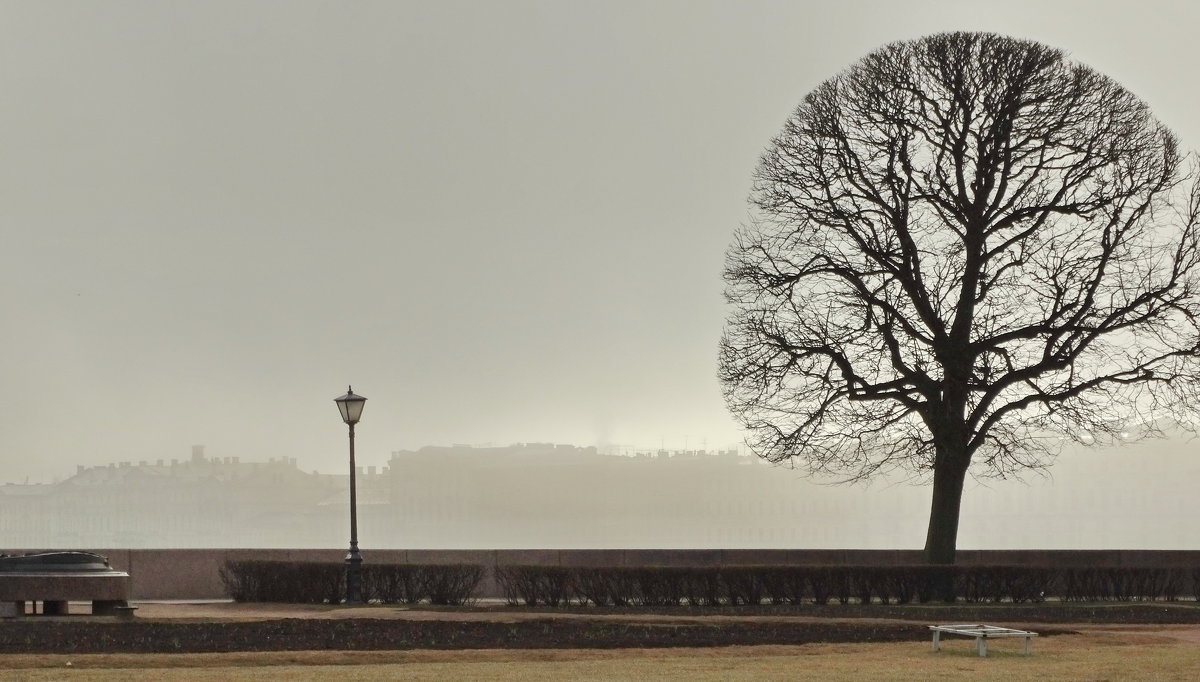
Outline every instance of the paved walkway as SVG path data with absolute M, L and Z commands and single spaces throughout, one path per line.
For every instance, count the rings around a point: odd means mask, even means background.
M 288 618 L 325 619 L 370 618 L 379 619 L 515 622 L 544 619 L 577 619 L 673 623 L 708 622 L 850 622 L 862 624 L 870 622 L 911 623 L 915 626 L 928 625 L 926 621 L 876 618 L 837 618 L 791 615 L 707 615 L 631 613 L 627 614 L 530 611 L 503 605 L 465 610 L 432 609 L 421 606 L 376 605 L 356 607 L 294 604 L 266 604 L 223 602 L 186 603 L 176 602 L 138 602 L 137 618 L 142 619 L 249 621 Z M 1082 634 L 1132 636 L 1148 640 L 1159 639 L 1200 644 L 1200 625 L 1054 623 L 1043 626 L 1059 630 L 1074 630 Z
M 416 606 L 378 605 L 355 607 L 320 605 L 236 603 L 230 602 L 197 603 L 154 602 L 137 602 L 137 617 L 146 619 L 251 621 L 288 618 L 325 619 L 363 618 L 384 619 L 512 622 L 551 619 L 632 621 L 669 623 L 694 622 L 779 622 L 840 621 L 861 623 L 876 622 L 921 622 L 893 619 L 855 618 L 844 619 L 794 615 L 713 615 L 622 613 L 595 613 L 536 611 L 501 605 L 463 610 L 440 609 Z

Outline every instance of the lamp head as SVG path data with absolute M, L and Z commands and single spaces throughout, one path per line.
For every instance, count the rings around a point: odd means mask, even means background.
M 356 424 L 360 419 L 367 398 L 354 394 L 350 386 L 347 393 L 334 399 L 337 404 L 341 415 L 344 422 L 350 425 Z

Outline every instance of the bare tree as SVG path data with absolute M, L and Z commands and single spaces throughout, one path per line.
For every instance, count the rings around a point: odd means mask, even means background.
M 1047 46 L 990 34 L 951 33 L 885 46 L 808 94 L 760 160 L 751 196 L 752 220 L 738 232 L 726 260 L 727 299 L 733 305 L 721 347 L 720 373 L 729 406 L 747 428 L 756 454 L 776 462 L 790 460 L 811 472 L 859 481 L 896 468 L 933 480 L 932 506 L 924 554 L 931 563 L 954 563 L 962 489 L 966 474 L 1005 476 L 1048 464 L 1063 442 L 1110 442 L 1131 424 L 1151 424 L 1170 417 L 1186 427 L 1198 400 L 1200 205 L 1195 156 L 1180 154 L 1175 137 L 1140 100 L 1116 83 Z

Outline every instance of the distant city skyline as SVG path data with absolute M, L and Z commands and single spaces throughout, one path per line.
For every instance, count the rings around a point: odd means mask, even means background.
M 661 548 L 817 548 L 914 549 L 920 546 L 928 504 L 928 488 L 894 483 L 869 487 L 820 486 L 782 468 L 731 452 L 645 453 L 635 457 L 604 456 L 591 447 L 535 443 L 493 448 L 438 446 L 394 452 L 384 465 L 361 465 L 358 479 L 361 539 L 364 549 Z M 188 457 L 79 467 L 73 475 L 55 484 L 0 484 L 0 545 L 11 549 L 64 548 L 274 547 L 321 548 L 340 547 L 346 532 L 348 472 L 305 472 L 292 457 L 244 457 L 211 452 L 197 445 Z M 1160 446 L 1130 445 L 1131 452 L 1087 457 L 1075 448 L 1058 467 L 1063 480 L 1034 480 L 1025 485 L 974 483 L 964 503 L 962 547 L 977 549 L 1195 549 L 1190 537 L 1177 531 L 1200 519 L 1190 500 L 1200 465 L 1190 450 Z M 1093 464 L 1113 469 L 1113 460 L 1131 456 L 1148 465 L 1134 472 L 1082 481 L 1079 474 Z M 1158 480 L 1155 467 L 1171 467 L 1178 474 L 1173 480 Z
M 534 440 L 527 440 L 504 443 L 492 442 L 465 443 L 461 442 L 429 443 L 412 449 L 447 448 L 485 449 L 527 446 L 559 446 L 575 448 L 592 448 L 600 454 L 618 456 L 633 456 L 662 453 L 670 455 L 691 453 L 708 454 L 723 452 L 734 452 L 741 456 L 750 456 L 745 443 L 731 443 L 713 447 L 703 437 L 698 443 L 685 436 L 680 441 L 681 447 L 674 447 L 664 438 L 657 444 L 640 445 L 611 443 L 604 445 L 589 443 L 581 444 Z M 19 481 L 0 478 L 0 482 L 11 484 L 34 484 L 57 483 L 79 473 L 83 469 L 138 465 L 142 466 L 153 465 L 161 466 L 188 461 L 187 450 L 192 453 L 209 451 L 206 444 L 195 444 L 182 448 L 173 449 L 168 455 L 146 459 L 126 459 L 120 456 L 83 459 L 64 467 L 49 478 L 34 479 L 27 476 Z M 297 457 L 265 455 L 267 459 L 261 460 L 261 452 L 235 455 L 225 455 L 218 458 L 234 461 L 257 458 L 261 461 L 288 460 L 301 464 Z M 357 458 L 360 469 L 381 465 L 405 449 L 392 449 L 382 459 L 374 453 L 365 460 L 360 454 Z M 320 474 L 343 475 L 348 462 L 330 460 L 326 468 L 311 468 L 306 470 Z

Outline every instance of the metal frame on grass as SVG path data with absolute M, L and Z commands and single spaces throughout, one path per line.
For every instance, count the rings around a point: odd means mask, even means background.
M 974 624 L 948 624 L 927 626 L 933 632 L 932 649 L 936 653 L 940 648 L 940 634 L 945 633 L 973 637 L 979 656 L 987 657 L 987 639 L 992 638 L 1005 638 L 1020 637 L 1024 639 L 1023 651 L 1026 655 L 1030 654 L 1030 639 L 1039 635 L 1034 632 L 992 625 Z

